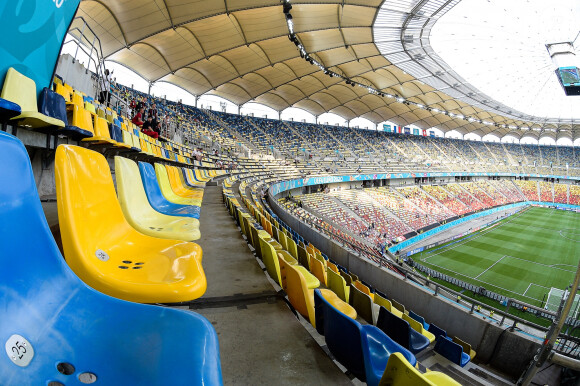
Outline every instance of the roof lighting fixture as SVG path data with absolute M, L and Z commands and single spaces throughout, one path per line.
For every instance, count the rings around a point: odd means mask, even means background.
M 405 102 L 405 99 L 401 97 L 397 97 L 396 100 L 401 103 Z

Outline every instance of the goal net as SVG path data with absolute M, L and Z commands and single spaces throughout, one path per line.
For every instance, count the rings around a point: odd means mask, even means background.
M 563 298 L 568 299 L 569 291 L 551 287 L 547 297 L 544 309 L 552 311 L 557 312 L 559 306 Z M 576 294 L 575 298 L 570 311 L 569 317 L 577 320 L 579 311 L 580 294 Z

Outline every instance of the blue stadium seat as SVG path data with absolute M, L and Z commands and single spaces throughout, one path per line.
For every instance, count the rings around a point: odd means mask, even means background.
M 99 385 L 127 385 L 150 384 L 160 385 L 195 384 L 220 385 L 222 381 L 218 339 L 210 322 L 193 312 L 128 302 L 107 296 L 88 287 L 69 269 L 53 238 L 43 213 L 26 148 L 18 139 L 0 131 L 0 177 L 3 182 L 0 192 L 0 232 L 5 240 L 0 245 L 0 307 L 2 314 L 0 321 L 0 339 L 13 355 L 0 355 L 0 382 L 4 385 L 47 385 L 52 383 L 80 385 L 83 379 Z
M 109 129 L 111 138 L 117 142 L 122 143 L 123 143 L 123 139 L 122 130 L 120 126 L 120 124 L 114 123 L 110 124 L 109 125 Z
M 21 114 L 21 107 L 15 103 L 2 98 L 0 98 L 0 122 L 5 122 L 12 118 Z
M 58 134 L 63 134 L 77 140 L 94 136 L 91 132 L 72 125 L 69 125 L 66 108 L 66 103 L 64 97 L 48 88 L 44 88 L 39 95 L 38 106 L 38 111 L 42 114 L 63 121 L 66 127 L 58 129 Z
M 338 361 L 359 379 L 370 385 L 378 385 L 386 367 L 389 356 L 394 352 L 400 352 L 414 367 L 416 363 L 416 357 L 409 351 L 395 342 L 378 328 L 372 325 L 363 325 L 339 311 L 328 302 L 322 295 L 319 289 L 315 289 L 315 308 L 320 307 L 323 314 L 323 320 L 326 345 Z M 321 322 L 317 319 L 317 325 Z
M 434 349 L 435 351 L 459 366 L 464 367 L 471 359 L 469 354 L 464 352 L 462 346 L 454 342 L 449 338 L 442 339 L 437 339 Z
M 426 322 L 424 318 L 411 310 L 409 310 L 409 316 L 413 319 L 419 322 L 424 326 L 422 327 L 426 330 L 429 330 L 430 324 Z
M 437 340 L 441 337 L 446 338 L 448 338 L 446 331 L 440 328 L 436 325 L 432 323 L 431 323 L 428 330 L 430 332 L 434 335 Z
M 199 219 L 200 213 L 200 207 L 192 205 L 182 205 L 169 202 L 163 195 L 159 186 L 154 168 L 150 163 L 139 162 L 139 167 L 141 174 L 142 180 L 149 202 L 154 209 L 159 212 L 167 215 L 191 217 Z
M 379 311 L 379 315 L 377 321 L 376 326 L 384 332 L 396 342 L 412 352 L 412 353 L 416 354 L 428 347 L 430 343 L 429 339 L 423 335 L 411 328 L 408 322 L 391 313 L 385 308 L 381 306 Z

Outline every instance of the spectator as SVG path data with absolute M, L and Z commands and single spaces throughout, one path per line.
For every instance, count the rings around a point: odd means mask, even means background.
M 141 131 L 145 134 L 153 138 L 157 139 L 159 135 L 158 134 L 154 129 L 153 126 L 152 117 L 148 115 L 146 122 L 143 123 Z
M 152 118 L 153 125 L 154 127 L 157 126 L 158 118 L 158 111 L 154 102 L 151 107 L 147 112 L 147 117 L 151 116 Z
M 142 106 L 138 111 L 137 113 L 132 119 L 133 124 L 137 125 L 138 127 L 142 127 L 144 123 L 143 121 L 143 117 L 144 109 Z
M 111 78 L 112 72 L 110 73 L 108 69 L 105 69 L 103 80 L 101 87 L 102 89 L 100 93 L 100 95 L 99 102 L 104 105 L 106 100 L 106 105 L 108 108 L 110 104 L 111 92 Z

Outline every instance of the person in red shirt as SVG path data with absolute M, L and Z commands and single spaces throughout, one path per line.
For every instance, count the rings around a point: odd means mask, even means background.
M 152 116 L 148 116 L 146 122 L 144 122 L 141 131 L 145 134 L 153 138 L 157 139 L 159 135 L 156 131 L 153 130 Z
M 143 114 L 144 110 L 145 109 L 141 108 L 136 115 L 132 118 L 132 122 L 136 125 L 140 127 L 142 127 L 144 123 L 142 119 L 143 119 Z

